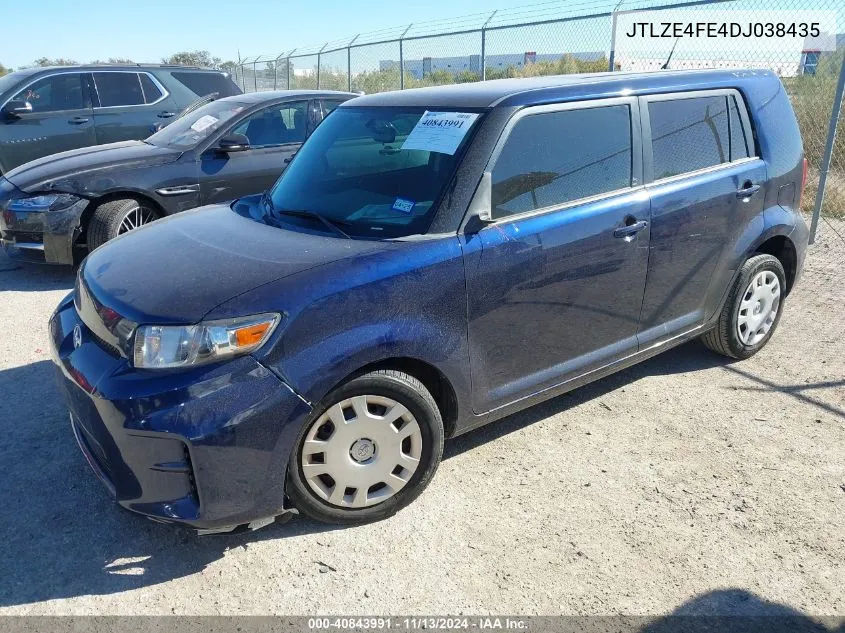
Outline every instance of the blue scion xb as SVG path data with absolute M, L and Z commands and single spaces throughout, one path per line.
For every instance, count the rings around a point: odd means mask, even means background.
M 669 72 L 646 74 L 606 74 L 495 81 L 371 95 L 347 101 L 319 126 L 269 192 L 167 218 L 98 247 L 81 265 L 74 292 L 60 304 L 50 322 L 50 335 L 74 434 L 87 460 L 122 506 L 155 519 L 184 523 L 208 532 L 257 527 L 293 509 L 329 523 L 381 520 L 411 502 L 433 478 L 446 439 L 614 372 L 697 336 L 714 351 L 741 360 L 759 351 L 772 337 L 803 262 L 809 234 L 798 211 L 806 174 L 801 138 L 787 94 L 776 75 L 759 71 Z

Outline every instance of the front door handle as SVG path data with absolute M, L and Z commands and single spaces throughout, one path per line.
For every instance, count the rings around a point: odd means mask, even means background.
M 614 237 L 621 238 L 632 236 L 644 229 L 648 226 L 648 222 L 644 220 L 641 220 L 625 226 L 614 229 L 613 233 Z
M 170 118 L 174 117 L 176 113 L 174 112 L 163 111 L 157 115 L 160 118 Z
M 759 191 L 761 187 L 759 184 L 755 184 L 745 183 L 744 187 L 737 190 L 736 194 L 738 198 L 748 198 L 752 196 Z
M 78 125 L 83 124 L 89 122 L 89 117 L 78 116 L 69 120 L 69 123 L 73 125 Z

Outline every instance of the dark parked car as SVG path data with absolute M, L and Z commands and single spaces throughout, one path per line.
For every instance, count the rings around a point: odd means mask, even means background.
M 79 271 L 76 290 L 60 304 L 50 322 L 51 343 L 79 446 L 122 506 L 154 518 L 223 532 L 243 523 L 256 528 L 292 507 L 324 522 L 351 523 L 386 518 L 418 496 L 438 468 L 444 440 L 589 382 L 697 337 L 720 354 L 742 359 L 759 351 L 773 335 L 803 263 L 809 233 L 798 211 L 806 170 L 799 130 L 786 91 L 772 72 L 734 70 L 571 76 L 497 81 L 370 95 L 344 104 L 316 130 L 269 193 L 179 216 L 126 235 L 90 254 Z
M 78 148 L 127 140 L 145 139 L 159 124 L 168 122 L 181 110 L 200 97 L 215 93 L 220 97 L 241 94 L 241 90 L 226 72 L 181 66 L 143 65 L 93 65 L 25 69 L 0 77 L 0 175 L 26 162 L 52 154 Z
M 71 264 L 86 252 L 123 233 L 173 213 L 211 203 L 222 202 L 267 189 L 276 180 L 290 158 L 315 127 L 335 107 L 356 94 L 325 91 L 282 91 L 240 95 L 216 100 L 186 114 L 144 141 L 126 141 L 68 151 L 29 162 L 0 177 L 0 239 L 9 254 L 40 262 Z

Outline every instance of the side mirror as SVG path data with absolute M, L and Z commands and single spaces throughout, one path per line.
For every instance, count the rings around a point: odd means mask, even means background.
M 10 100 L 3 108 L 3 113 L 7 115 L 15 117 L 33 112 L 33 108 L 30 102 L 22 100 Z
M 216 149 L 221 152 L 225 153 L 242 152 L 250 149 L 250 143 L 248 137 L 242 134 L 231 133 L 221 138 Z
M 468 209 L 469 215 L 467 222 L 466 227 L 470 232 L 476 232 L 481 229 L 485 225 L 493 221 L 492 214 L 492 172 L 484 172 L 470 204 Z

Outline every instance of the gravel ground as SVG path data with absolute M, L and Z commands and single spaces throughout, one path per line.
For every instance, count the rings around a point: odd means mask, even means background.
M 0 255 L 0 415 L 5 431 L 0 438 L 0 525 L 0 614 L 398 614 L 477 613 L 564 614 L 765 613 L 786 609 L 814 615 L 845 614 L 845 313 L 840 270 L 845 263 L 845 246 L 827 230 L 809 255 L 803 282 L 789 299 L 778 332 L 765 350 L 747 362 L 729 363 L 694 343 L 448 443 L 446 457 L 430 488 L 409 508 L 384 523 L 336 530 L 300 518 L 246 535 L 197 537 L 187 530 L 155 524 L 119 510 L 93 476 L 74 444 L 46 349 L 46 319 L 73 281 L 69 270 L 19 267 Z

